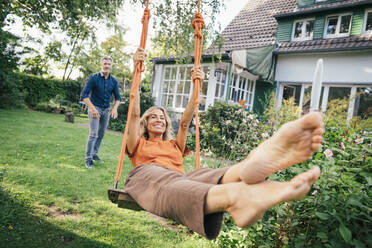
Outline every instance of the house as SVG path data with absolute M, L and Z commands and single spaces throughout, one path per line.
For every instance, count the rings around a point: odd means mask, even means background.
M 372 89 L 372 39 L 370 35 L 372 1 L 354 0 L 339 1 L 335 0 L 324 1 L 318 0 L 247 0 L 247 4 L 225 29 L 221 34 L 224 40 L 222 47 L 211 47 L 205 50 L 202 57 L 202 66 L 206 74 L 201 93 L 200 110 L 205 110 L 218 101 L 223 101 L 242 104 L 246 110 L 262 113 L 268 96 L 274 91 L 279 102 L 293 96 L 300 107 L 307 106 L 306 96 L 311 88 L 312 77 L 317 59 L 324 58 L 325 62 L 324 89 L 322 93 L 322 109 L 326 107 L 327 100 L 337 95 L 347 94 L 340 89 L 348 88 L 350 92 L 350 98 L 356 96 L 357 91 Z M 189 71 L 194 64 L 177 64 L 175 58 L 154 58 L 152 93 L 156 100 L 156 104 L 165 107 L 177 116 L 182 113 L 192 92 L 192 84 Z M 354 110 L 358 104 L 350 103 Z M 215 59 L 218 54 L 221 60 Z M 359 98 L 359 103 L 365 100 Z M 345 24 L 349 20 L 349 26 Z
M 275 15 L 278 25 L 276 37 L 277 45 L 274 51 L 276 58 L 275 80 L 277 84 L 276 94 L 279 104 L 285 99 L 293 96 L 297 104 L 304 110 L 308 108 L 309 98 L 316 62 L 321 57 L 324 61 L 323 85 L 321 93 L 321 109 L 324 113 L 330 100 L 347 97 L 349 101 L 348 116 L 349 121 L 353 116 L 363 114 L 367 109 L 372 107 L 372 1 L 362 0 L 347 0 L 343 1 L 337 0 L 299 0 L 297 6 L 293 10 Z

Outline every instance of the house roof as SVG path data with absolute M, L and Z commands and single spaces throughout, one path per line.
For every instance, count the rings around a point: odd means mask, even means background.
M 325 11 L 333 10 L 342 9 L 349 7 L 360 6 L 360 5 L 371 4 L 372 0 L 346 0 L 342 1 L 336 2 L 325 4 L 327 3 L 318 3 L 320 4 L 312 5 L 307 7 L 299 8 L 298 7 L 293 9 L 293 11 L 283 12 L 275 15 L 275 18 L 292 17 L 306 14 L 317 13 Z
M 222 32 L 222 36 L 224 40 L 224 43 L 220 49 L 216 46 L 204 50 L 206 54 L 218 53 L 220 52 L 224 53 L 232 51 L 272 45 L 275 43 L 276 38 L 277 22 L 274 16 L 280 13 L 286 13 L 295 9 L 297 5 L 297 0 L 247 0 L 247 4 Z
M 329 39 L 313 40 L 294 42 L 285 42 L 278 44 L 278 47 L 273 52 L 279 54 L 292 53 L 306 53 L 321 52 L 338 51 L 359 50 L 368 49 L 372 49 L 372 36 L 349 36 L 351 37 L 335 38 Z
M 321 3 L 307 7 L 298 8 L 298 0 L 247 0 L 247 3 L 239 13 L 227 26 L 223 31 L 222 35 L 224 42 L 220 49 L 217 44 L 208 48 L 203 51 L 203 58 L 217 54 L 222 54 L 225 58 L 231 51 L 270 46 L 276 43 L 277 18 L 288 17 L 310 13 L 331 10 L 360 5 L 371 4 L 372 0 L 347 0 L 330 3 Z M 279 43 L 274 53 L 296 53 L 309 52 L 332 51 L 360 49 L 371 49 L 371 37 L 350 36 L 352 37 L 304 41 Z M 174 57 L 160 57 L 152 59 L 158 62 L 174 61 Z

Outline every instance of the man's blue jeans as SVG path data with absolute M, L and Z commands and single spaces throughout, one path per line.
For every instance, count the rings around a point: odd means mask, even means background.
M 89 122 L 90 131 L 86 147 L 86 160 L 92 160 L 93 156 L 97 154 L 102 141 L 105 134 L 106 129 L 108 125 L 110 117 L 110 108 L 102 108 L 95 106 L 100 115 L 100 118 L 98 119 L 93 118 L 92 114 L 90 110 L 88 110 Z

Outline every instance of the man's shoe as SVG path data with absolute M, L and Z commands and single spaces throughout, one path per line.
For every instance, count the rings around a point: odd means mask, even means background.
M 104 161 L 99 158 L 98 155 L 94 155 L 93 158 L 93 160 L 99 163 L 104 163 Z
M 93 168 L 94 167 L 93 162 L 92 160 L 86 160 L 85 165 L 87 168 Z

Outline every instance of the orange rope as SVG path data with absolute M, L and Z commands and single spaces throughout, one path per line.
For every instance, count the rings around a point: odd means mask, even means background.
M 115 183 L 114 187 L 117 188 L 122 172 L 122 167 L 126 148 L 126 144 L 128 133 L 128 124 L 130 120 L 133 109 L 133 104 L 135 93 L 139 87 L 141 77 L 141 73 L 145 70 L 145 67 L 143 61 L 136 66 L 133 76 L 133 80 L 130 95 L 130 100 L 128 109 L 127 120 L 123 137 L 116 175 L 115 178 Z M 195 45 L 195 51 L 194 68 L 199 67 L 201 58 L 203 43 L 203 37 L 201 31 L 204 26 L 204 21 L 202 16 L 200 12 L 200 0 L 198 0 L 198 11 L 195 15 L 192 25 L 194 29 Z M 195 101 L 196 105 L 195 109 L 196 121 L 196 169 L 200 169 L 200 159 L 199 116 L 198 108 L 200 101 L 200 79 L 193 79 L 194 87 L 194 91 L 196 91 L 196 99 Z M 150 13 L 148 8 L 149 0 L 147 0 L 146 8 L 145 8 L 142 20 L 143 25 L 142 29 L 140 45 L 141 48 L 145 49 L 147 37 L 148 29 L 148 25 L 150 17 Z
M 145 66 L 143 62 L 137 64 L 133 74 L 133 78 L 131 90 L 130 95 L 130 99 L 127 116 L 127 122 L 126 122 L 124 134 L 122 142 L 120 155 L 119 157 L 118 166 L 115 178 L 115 187 L 116 189 L 119 182 L 122 172 L 122 167 L 126 148 L 126 144 L 128 133 L 128 123 L 130 122 L 131 116 L 133 109 L 133 102 L 135 97 L 135 93 L 138 89 L 140 84 L 141 76 L 142 72 L 145 70 Z M 142 30 L 140 44 L 140 48 L 145 49 L 147 39 L 148 27 L 150 16 L 150 12 L 148 8 L 149 0 L 147 2 L 142 19 Z
M 195 49 L 194 68 L 200 67 L 200 63 L 202 51 L 203 43 L 203 36 L 201 32 L 204 26 L 204 21 L 202 16 L 200 12 L 200 0 L 198 0 L 198 13 L 196 13 L 194 19 L 192 23 L 192 25 L 194 29 L 195 45 Z M 196 140 L 196 169 L 200 169 L 200 144 L 199 139 L 200 141 L 199 130 L 199 115 L 198 108 L 200 101 L 200 81 L 199 79 L 195 79 L 193 80 L 194 86 L 194 90 L 196 94 L 195 105 L 196 103 L 195 111 L 196 133 L 195 132 Z

